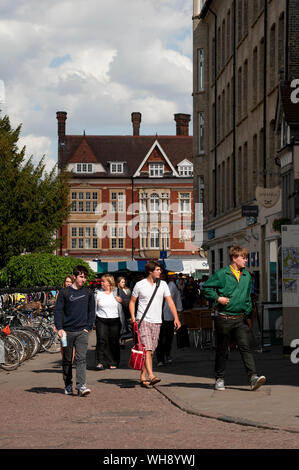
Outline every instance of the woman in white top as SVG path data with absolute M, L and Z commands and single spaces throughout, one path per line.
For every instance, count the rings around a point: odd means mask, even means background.
M 114 291 L 115 287 L 115 281 L 113 275 L 107 274 L 102 276 L 101 281 L 102 290 L 95 293 L 96 311 L 96 335 L 97 339 L 96 350 L 96 355 L 97 369 L 102 370 L 105 368 L 115 369 L 119 366 L 120 358 L 120 346 L 119 342 L 122 319 L 122 308 L 121 304 L 122 300 L 120 297 L 116 296 Z

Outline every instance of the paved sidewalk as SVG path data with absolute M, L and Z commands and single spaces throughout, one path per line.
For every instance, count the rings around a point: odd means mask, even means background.
M 267 352 L 254 352 L 257 365 L 258 373 L 266 375 L 267 379 L 266 385 L 253 392 L 249 390 L 246 374 L 238 351 L 231 352 L 227 363 L 226 386 L 226 391 L 214 391 L 214 351 L 197 349 L 191 341 L 191 347 L 181 350 L 177 350 L 174 340 L 173 347 L 173 363 L 162 367 L 154 366 L 154 372 L 163 380 L 154 387 L 176 406 L 188 413 L 205 417 L 215 418 L 229 422 L 265 428 L 291 431 L 299 434 L 299 364 L 295 365 L 291 363 L 290 357 L 282 355 L 282 346 L 271 346 Z M 57 374 L 61 374 L 60 354 L 48 355 L 44 353 L 27 364 L 27 360 L 16 372 L 8 375 L 5 371 L 0 370 L 0 384 L 3 391 L 24 380 L 27 390 L 49 391 L 49 385 L 59 392 L 60 383 L 57 379 Z M 116 370 L 95 371 L 95 331 L 89 337 L 89 344 L 87 374 L 87 383 L 93 390 L 101 383 L 115 385 L 121 388 L 139 388 L 139 372 L 129 369 L 127 365 L 131 342 L 127 342 L 125 350 L 121 351 L 121 367 Z M 44 364 L 45 360 L 49 361 L 49 368 L 44 370 L 35 370 L 39 363 Z M 38 373 L 38 388 L 35 374 L 27 374 L 32 368 Z M 143 389 L 145 394 L 155 393 L 155 391 Z M 63 390 L 63 385 L 61 380 L 61 393 Z
M 267 384 L 255 391 L 250 391 L 247 381 L 247 377 L 238 351 L 232 351 L 229 355 L 225 382 L 226 386 L 226 391 L 214 391 L 214 362 L 215 354 L 214 350 L 203 350 L 196 348 L 192 341 L 190 347 L 178 351 L 174 340 L 173 347 L 173 363 L 158 368 L 155 363 L 154 372 L 163 380 L 155 386 L 158 391 L 170 400 L 174 404 L 186 412 L 201 416 L 215 418 L 229 422 L 265 428 L 286 430 L 299 433 L 299 365 L 292 364 L 289 356 L 282 355 L 282 346 L 272 346 L 268 348 L 264 348 L 264 352 L 254 352 L 258 373 L 267 376 Z M 140 373 L 127 368 L 127 361 L 131 342 L 127 343 L 125 351 L 122 351 L 122 360 L 121 367 L 113 373 L 114 380 L 121 381 L 123 387 L 139 386 L 137 382 Z M 111 381 L 111 371 L 101 371 L 99 379 Z

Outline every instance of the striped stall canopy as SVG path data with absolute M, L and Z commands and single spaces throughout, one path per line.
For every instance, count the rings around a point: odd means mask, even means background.
M 156 260 L 168 271 L 180 273 L 179 272 L 192 274 L 197 270 L 203 271 L 208 271 L 209 268 L 207 260 L 195 259 L 190 260 L 172 259 Z M 126 271 L 145 272 L 145 266 L 148 260 L 139 260 L 135 261 L 106 262 L 97 261 L 97 272 L 102 273 L 122 271 Z

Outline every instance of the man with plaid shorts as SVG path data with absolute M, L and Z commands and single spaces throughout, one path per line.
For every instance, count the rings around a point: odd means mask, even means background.
M 155 376 L 153 372 L 153 365 L 152 360 L 153 354 L 157 346 L 159 337 L 160 329 L 162 321 L 162 310 L 163 300 L 165 299 L 174 318 L 174 326 L 177 330 L 181 325 L 178 316 L 177 311 L 167 284 L 165 281 L 160 281 L 159 287 L 142 323 L 139 330 L 141 342 L 145 345 L 146 351 L 146 357 L 145 364 L 140 377 L 140 386 L 147 388 L 152 388 L 154 384 L 158 383 L 161 379 Z M 160 264 L 154 261 L 149 261 L 145 267 L 146 278 L 136 283 L 133 290 L 129 306 L 132 324 L 141 319 L 144 312 L 156 287 L 156 282 L 160 277 L 162 270 Z M 135 319 L 135 309 L 137 298 L 138 302 L 137 313 Z

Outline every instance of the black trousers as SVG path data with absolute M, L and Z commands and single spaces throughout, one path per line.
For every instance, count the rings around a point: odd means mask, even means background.
M 164 319 L 161 325 L 159 338 L 158 345 L 156 350 L 156 354 L 157 362 L 165 362 L 165 358 L 169 356 L 170 356 L 171 348 L 174 335 L 174 321 L 164 321 Z
M 96 344 L 96 358 L 97 364 L 100 363 L 105 367 L 115 366 L 118 367 L 120 360 L 120 346 L 119 341 L 120 337 L 121 323 L 119 318 L 111 319 L 106 319 L 97 317 L 95 322 L 97 343 Z
M 249 328 L 244 318 L 232 319 L 226 319 L 219 316 L 215 318 L 216 346 L 215 373 L 216 379 L 220 378 L 224 379 L 225 369 L 228 354 L 228 350 L 231 340 L 235 340 L 241 355 L 242 360 L 248 376 L 248 380 L 250 380 L 251 376 L 256 374 L 256 368 L 254 358 L 250 347 L 249 334 Z

